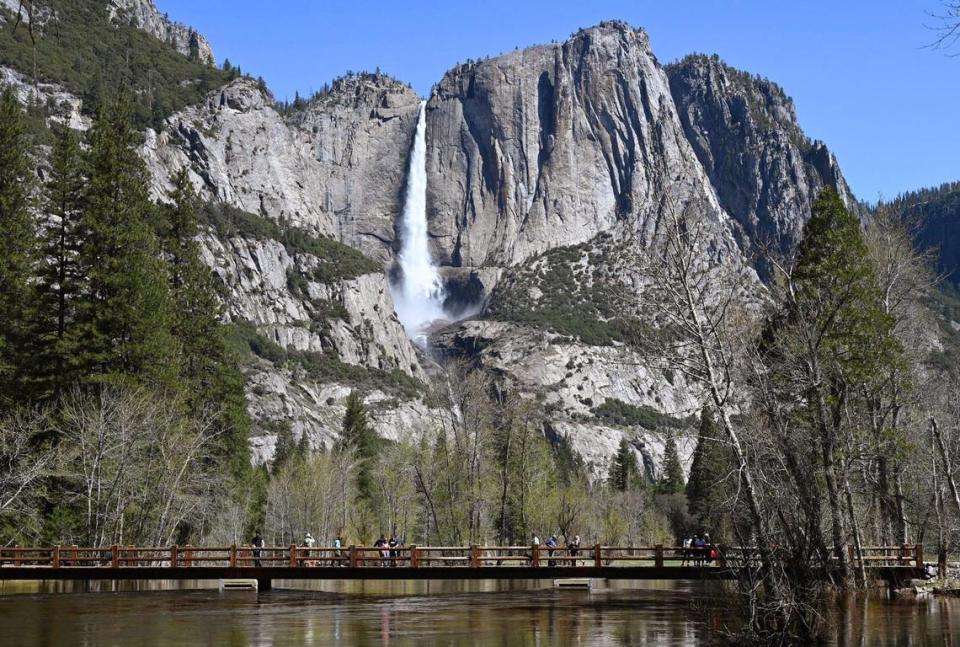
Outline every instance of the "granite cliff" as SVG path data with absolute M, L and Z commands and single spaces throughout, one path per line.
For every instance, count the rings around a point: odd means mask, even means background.
M 803 134 L 789 98 L 779 86 L 698 55 L 664 67 L 653 53 L 645 31 L 610 21 L 578 32 L 564 43 L 533 47 L 451 69 L 434 87 L 426 103 L 427 209 L 431 250 L 447 282 L 448 309 L 470 317 L 433 328 L 428 352 L 414 346 L 396 317 L 389 287 L 399 247 L 398 221 L 420 98 L 408 86 L 380 74 L 347 75 L 313 98 L 291 106 L 277 104 L 259 82 L 238 77 L 147 130 L 142 151 L 151 172 L 155 198 L 162 199 L 175 172 L 185 168 L 210 207 L 204 257 L 223 284 L 228 317 L 245 331 L 251 348 L 248 391 L 257 430 L 253 443 L 258 461 L 270 459 L 278 427 L 284 424 L 316 446 L 334 441 L 349 390 L 363 388 L 381 436 L 423 432 L 442 414 L 426 395 L 437 382 L 436 361 L 453 358 L 488 372 L 543 404 L 548 438 L 565 439 L 600 477 L 623 435 L 629 437 L 650 474 L 656 473 L 667 436 L 677 437 L 685 460 L 692 449 L 684 440 L 699 403 L 682 378 L 651 367 L 633 341 L 644 317 L 609 298 L 615 293 L 642 296 L 644 256 L 656 241 L 671 203 L 692 201 L 710 241 L 704 263 L 750 265 L 758 247 L 789 250 L 818 189 L 836 185 L 850 206 L 857 208 L 833 154 Z M 112 0 L 110 10 L 187 55 L 213 60 L 208 44 L 195 32 L 161 17 L 149 0 Z M 764 268 L 758 266 L 751 294 L 762 298 Z

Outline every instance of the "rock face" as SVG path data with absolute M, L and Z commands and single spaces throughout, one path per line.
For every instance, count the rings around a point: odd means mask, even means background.
M 639 295 L 645 280 L 643 263 L 670 210 L 691 202 L 706 235 L 704 263 L 741 265 L 759 245 L 792 246 L 820 187 L 834 184 L 853 208 L 857 208 L 830 151 L 802 134 L 790 100 L 778 86 L 727 67 L 715 59 L 694 56 L 664 68 L 651 51 L 645 32 L 615 21 L 580 31 L 564 43 L 534 47 L 450 70 L 435 86 L 427 103 L 427 207 L 432 251 L 448 287 L 448 305 L 466 320 L 432 330 L 433 352 L 466 360 L 543 404 L 548 438 L 565 441 L 585 458 L 595 476 L 602 478 L 621 438 L 628 437 L 649 474 L 655 476 L 667 436 L 677 437 L 682 460 L 690 455 L 690 415 L 699 411 L 698 395 L 682 379 L 653 367 L 617 326 L 636 314 L 619 308 L 617 295 Z M 234 206 L 279 231 L 294 228 L 353 247 L 377 262 L 373 269 L 335 280 L 317 280 L 319 256 L 286 245 L 281 237 L 210 231 L 204 241 L 205 257 L 226 287 L 229 318 L 249 326 L 279 349 L 254 359 L 249 366 L 251 411 L 261 433 L 252 440 L 258 461 L 272 456 L 277 424 L 286 424 L 314 446 L 329 445 L 338 430 L 346 396 L 360 383 L 367 393 L 377 431 L 387 437 L 422 432 L 441 413 L 427 409 L 422 386 L 431 380 L 431 359 L 411 345 L 395 315 L 387 278 L 399 249 L 397 227 L 420 98 L 409 87 L 376 73 L 347 76 L 308 102 L 280 108 L 254 80 L 239 79 L 166 120 L 163 129 L 147 132 L 142 152 L 152 175 L 154 196 L 162 199 L 174 174 L 184 168 L 207 201 Z M 160 16 L 150 0 L 111 0 L 116 20 L 127 19 L 186 53 L 213 56 L 199 35 Z M 764 291 L 759 279 L 745 289 L 746 300 Z
M 835 186 L 850 208 L 857 209 L 857 204 L 844 179 L 835 158 L 822 142 L 812 141 L 800 130 L 792 101 L 777 84 L 726 66 L 716 57 L 696 55 L 666 67 L 671 90 L 686 136 L 708 176 L 722 206 L 738 224 L 738 239 L 747 251 L 762 245 L 784 252 L 792 248 L 820 190 L 826 186 Z
M 13 89 L 19 102 L 24 105 L 39 104 L 52 106 L 49 121 L 63 125 L 76 130 L 87 130 L 91 125 L 91 119 L 82 113 L 83 101 L 78 97 L 59 85 L 48 83 L 34 83 L 29 78 L 12 68 L 0 66 L 0 87 L 9 87 Z
M 668 188 L 702 200 L 714 212 L 708 216 L 719 222 L 724 219 L 703 171 L 684 136 L 665 73 L 650 50 L 647 35 L 622 23 L 606 23 L 580 32 L 561 45 L 539 46 L 452 70 L 438 83 L 428 104 L 428 207 L 438 256 L 453 266 L 511 265 L 550 248 L 584 242 L 622 223 L 651 235 Z
M 698 56 L 664 69 L 650 50 L 646 34 L 619 22 L 580 31 L 564 44 L 535 47 L 450 70 L 435 87 L 427 104 L 428 215 L 433 254 L 442 264 L 452 303 L 475 319 L 439 330 L 431 340 L 443 355 L 465 358 L 541 401 L 550 413 L 549 432 L 565 439 L 587 459 L 595 475 L 602 476 L 622 436 L 627 435 L 650 471 L 655 473 L 666 435 L 679 436 L 682 458 L 689 453 L 681 420 L 698 410 L 697 398 L 683 381 L 653 369 L 629 344 L 558 335 L 545 321 L 503 319 L 502 298 L 524 282 L 522 269 L 550 250 L 605 240 L 630 241 L 628 258 L 637 258 L 653 243 L 669 203 L 693 201 L 711 239 L 712 261 L 738 263 L 760 243 L 792 244 L 819 188 L 832 183 L 853 203 L 834 158 L 822 144 L 808 141 L 798 126 L 790 99 L 776 86 Z M 239 80 L 170 119 L 162 133 L 149 133 L 144 150 L 160 195 L 177 169 L 186 167 L 205 195 L 278 222 L 336 238 L 390 267 L 398 246 L 395 232 L 419 99 L 408 87 L 378 75 L 345 78 L 301 109 L 283 115 L 251 80 Z M 314 286 L 310 292 L 327 300 L 354 289 L 362 305 L 319 337 L 304 328 L 310 304 L 289 298 L 286 272 L 307 267 L 265 247 L 249 258 L 249 241 L 210 242 L 211 262 L 232 289 L 231 314 L 253 322 L 276 342 L 290 349 L 335 353 L 346 364 L 397 369 L 424 380 L 423 364 L 396 324 L 384 277 L 369 277 L 348 286 Z M 333 433 L 345 386 L 334 382 L 300 383 L 290 371 L 264 365 L 252 372 L 254 410 L 259 418 L 292 420 L 296 430 L 321 443 Z M 592 265 L 602 252 L 595 246 L 573 278 L 577 294 L 629 289 L 643 282 L 642 269 L 616 261 L 605 274 Z M 391 410 L 390 425 L 413 430 L 426 424 L 427 410 L 416 399 Z M 610 407 L 660 414 L 645 426 L 598 417 Z M 486 310 L 500 280 L 508 280 L 497 309 Z M 271 454 L 271 435 L 255 441 L 263 458 Z M 534 302 L 544 291 L 530 284 Z
M 305 109 L 284 117 L 252 79 L 240 79 L 210 95 L 206 102 L 171 117 L 162 133 L 149 132 L 144 152 L 153 173 L 156 193 L 161 194 L 169 187 L 169 179 L 179 168 L 188 168 L 203 195 L 276 221 L 335 238 L 385 262 L 392 258 L 396 235 L 394 225 L 400 211 L 408 150 L 412 141 L 419 99 L 411 89 L 385 76 L 365 75 L 337 80 L 329 92 L 314 99 Z
M 215 64 L 214 52 L 206 38 L 190 27 L 170 20 L 166 14 L 161 14 L 156 7 L 153 0 L 109 0 L 108 9 L 113 20 L 128 22 L 159 39 L 170 44 L 178 51 L 187 57 L 195 57 L 199 61 L 211 65 Z
M 377 370 L 379 375 L 397 371 L 418 380 L 426 379 L 417 353 L 393 312 L 394 308 L 385 274 L 367 274 L 326 284 L 304 279 L 304 286 L 292 291 L 289 276 L 309 276 L 317 263 L 317 258 L 305 253 L 290 253 L 279 241 L 205 236 L 202 245 L 204 261 L 215 271 L 226 289 L 227 314 L 232 321 L 252 323 L 268 339 L 288 352 L 303 352 L 331 366 L 347 365 L 357 368 L 346 375 L 351 380 L 363 379 L 363 370 Z M 279 424 L 288 424 L 297 438 L 305 435 L 312 447 L 330 446 L 337 436 L 345 409 L 344 402 L 352 389 L 350 381 L 317 379 L 298 362 L 258 359 L 249 368 L 249 395 L 255 426 L 262 432 L 254 438 L 255 457 L 260 461 L 270 459 L 275 438 L 269 430 Z M 394 438 L 413 431 L 417 421 L 429 413 L 417 398 L 398 399 L 385 388 L 373 388 L 368 396 L 374 428 L 384 437 Z M 315 325 L 319 320 L 325 324 L 322 328 Z

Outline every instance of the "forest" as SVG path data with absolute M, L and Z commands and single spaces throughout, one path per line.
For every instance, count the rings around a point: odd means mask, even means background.
M 256 226 L 202 205 L 184 172 L 176 177 L 173 190 L 159 202 L 150 200 L 133 101 L 124 91 L 102 102 L 90 132 L 57 131 L 48 154 L 42 156 L 16 96 L 7 91 L 0 105 L 0 542 L 84 545 L 246 542 L 260 528 L 270 544 L 289 545 L 310 531 L 323 542 L 341 534 L 347 543 L 369 544 L 379 533 L 396 533 L 408 544 L 526 543 L 533 535 L 581 536 L 586 544 L 668 544 L 691 532 L 709 532 L 716 542 L 758 545 L 763 567 L 740 591 L 757 635 L 819 636 L 827 591 L 865 586 L 865 574 L 847 554 L 873 544 L 923 543 L 943 554 L 955 552 L 960 508 L 956 467 L 960 457 L 960 413 L 957 366 L 936 360 L 954 323 L 932 306 L 939 293 L 935 254 L 915 247 L 913 232 L 893 208 L 879 208 L 865 225 L 848 211 L 833 188 L 822 190 L 791 257 L 764 259 L 776 270 L 764 286 L 747 263 L 717 257 L 692 201 L 668 205 L 666 223 L 653 247 L 623 246 L 649 278 L 643 290 L 627 295 L 649 318 L 630 335 L 651 365 L 684 377 L 703 407 L 657 428 L 666 436 L 663 467 L 652 480 L 624 439 L 607 474 L 597 478 L 550 428 L 550 413 L 535 394 L 521 394 L 497 377 L 456 362 L 446 363 L 422 396 L 436 418 L 415 437 L 385 440 L 372 433 L 361 388 L 350 396 L 338 443 L 314 449 L 281 424 L 273 462 L 252 466 L 243 369 L 249 350 L 235 344 L 239 324 L 226 324 L 217 278 L 200 259 L 202 237 L 217 227 Z M 331 256 L 330 274 L 368 270 L 368 260 L 292 234 L 289 241 Z M 658 418 L 645 411 L 609 404 L 602 412 L 621 423 Z M 691 468 L 686 475 L 675 442 L 685 430 L 698 436 Z

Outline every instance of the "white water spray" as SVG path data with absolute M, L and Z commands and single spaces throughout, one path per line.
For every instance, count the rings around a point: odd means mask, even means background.
M 397 313 L 409 336 L 418 341 L 424 340 L 424 328 L 435 320 L 448 318 L 443 309 L 444 291 L 437 267 L 430 258 L 426 210 L 426 143 L 425 102 L 420 103 L 415 138 L 408 171 L 405 202 L 402 215 L 402 244 L 399 259 L 399 263 L 402 274 L 398 285 L 393 285 L 392 290 Z

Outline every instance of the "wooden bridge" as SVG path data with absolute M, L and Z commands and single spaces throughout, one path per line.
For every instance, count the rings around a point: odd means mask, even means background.
M 735 579 L 746 569 L 758 567 L 759 559 L 757 548 L 737 547 L 688 548 L 664 546 L 592 546 L 579 548 L 575 554 L 567 548 L 550 549 L 545 546 L 504 546 L 434 547 L 404 546 L 393 549 L 356 546 L 340 548 L 295 546 L 254 548 L 250 546 L 203 547 L 197 546 L 141 547 L 115 545 L 99 549 L 74 546 L 0 548 L 0 580 L 37 581 L 76 580 L 176 580 L 257 579 L 261 589 L 269 589 L 272 580 L 445 580 L 590 578 L 632 580 L 712 580 Z M 897 583 L 924 576 L 923 545 L 864 547 L 863 564 L 871 577 Z M 849 558 L 855 562 L 855 551 L 849 546 Z

